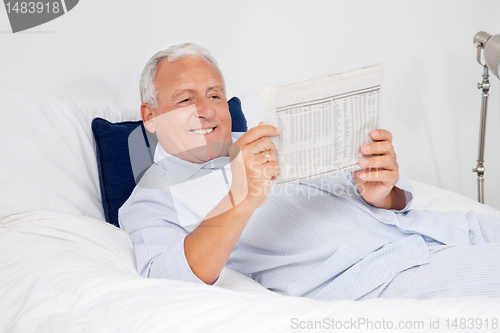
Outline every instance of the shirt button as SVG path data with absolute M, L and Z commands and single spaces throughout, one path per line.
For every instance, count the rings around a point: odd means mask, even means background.
M 385 218 L 380 218 L 380 221 L 385 223 L 390 222 Z

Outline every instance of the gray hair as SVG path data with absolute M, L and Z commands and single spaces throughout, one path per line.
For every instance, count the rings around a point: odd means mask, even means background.
M 159 64 L 165 57 L 170 63 L 185 57 L 197 57 L 205 59 L 214 65 L 222 76 L 222 73 L 215 59 L 208 50 L 201 46 L 193 43 L 184 43 L 182 44 L 174 45 L 165 50 L 156 53 L 147 63 L 143 70 L 140 81 L 140 88 L 141 102 L 149 104 L 151 108 L 155 109 L 158 108 L 157 93 L 154 81 Z

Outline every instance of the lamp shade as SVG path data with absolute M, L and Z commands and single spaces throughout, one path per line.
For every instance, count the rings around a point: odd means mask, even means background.
M 500 52 L 500 34 L 494 35 L 481 31 L 475 35 L 474 39 L 474 43 L 479 44 L 483 49 L 483 54 L 486 65 L 491 72 L 499 79 Z

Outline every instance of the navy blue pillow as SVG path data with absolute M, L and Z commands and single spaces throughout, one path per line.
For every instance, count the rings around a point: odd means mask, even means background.
M 113 123 L 101 118 L 95 118 L 92 122 L 92 129 L 96 144 L 96 152 L 100 186 L 103 208 L 106 221 L 118 227 L 118 210 L 128 198 L 142 175 L 153 163 L 154 153 L 157 141 L 156 135 L 151 133 L 145 129 L 142 121 Z M 247 132 L 247 123 L 241 107 L 241 102 L 236 96 L 227 101 L 232 119 L 232 132 Z M 131 157 L 134 162 L 132 166 Z

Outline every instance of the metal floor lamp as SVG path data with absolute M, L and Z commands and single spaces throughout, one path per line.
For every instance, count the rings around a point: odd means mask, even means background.
M 500 53 L 500 33 L 494 36 L 488 33 L 482 31 L 475 34 L 473 42 L 477 49 L 477 60 L 480 65 L 483 66 L 483 79 L 482 83 L 478 83 L 478 89 L 482 89 L 481 114 L 477 166 L 471 170 L 477 173 L 478 202 L 484 203 L 484 174 L 485 170 L 484 163 L 484 156 L 485 136 L 487 109 L 490 85 L 489 80 L 489 70 L 499 79 Z M 482 63 L 481 58 L 481 53 L 483 53 L 485 64 Z

